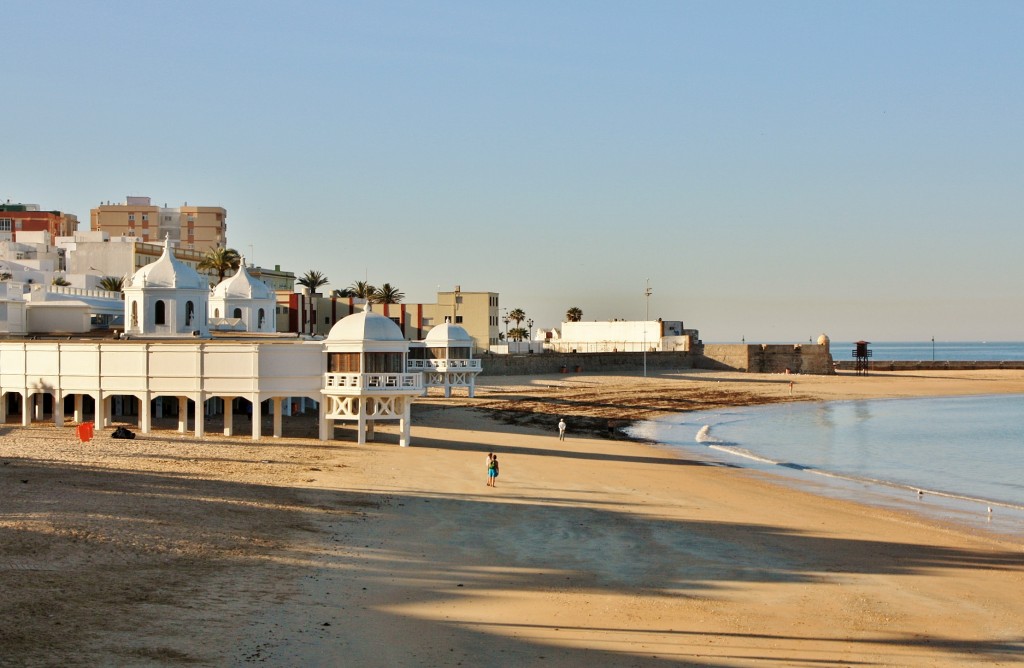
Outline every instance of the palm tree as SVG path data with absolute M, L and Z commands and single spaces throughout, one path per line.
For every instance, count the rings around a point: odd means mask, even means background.
M 518 327 L 510 330 L 508 334 L 508 339 L 519 342 L 529 338 L 529 332 L 526 328 Z
M 353 297 L 371 300 L 376 291 L 375 287 L 366 281 L 357 281 L 347 288 Z
M 381 287 L 375 290 L 373 294 L 372 301 L 379 304 L 397 304 L 401 303 L 405 296 L 397 286 L 391 286 L 390 283 L 384 283 Z
M 509 319 L 515 322 L 518 327 L 522 321 L 526 319 L 526 315 L 524 311 L 520 308 L 515 308 L 508 313 Z M 511 331 L 508 338 L 512 338 Z
M 239 253 L 233 249 L 218 246 L 209 250 L 197 266 L 200 271 L 211 270 L 216 271 L 218 276 L 218 282 L 222 282 L 225 276 L 228 271 L 237 271 L 240 265 L 241 257 Z
M 70 286 L 71 284 L 65 277 L 59 276 L 55 276 L 52 280 L 52 285 L 57 286 Z
M 575 306 L 568 309 L 566 313 L 566 318 L 568 322 L 580 322 L 582 318 L 583 314 L 582 310 L 578 307 Z
M 322 273 L 316 270 L 308 270 L 302 277 L 297 280 L 297 283 L 310 289 L 311 292 L 315 292 L 319 287 L 329 283 L 329 279 Z
M 99 287 L 104 290 L 112 292 L 122 292 L 124 285 L 125 277 L 105 276 L 99 281 Z
M 331 291 L 330 296 L 336 298 L 348 298 L 357 296 L 348 288 L 341 289 L 335 289 Z

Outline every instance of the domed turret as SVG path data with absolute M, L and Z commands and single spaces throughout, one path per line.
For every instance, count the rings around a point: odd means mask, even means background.
M 164 249 L 161 255 L 156 261 L 137 270 L 130 279 L 129 287 L 143 287 L 208 290 L 207 281 L 195 270 L 175 257 L 171 250 L 169 236 L 164 243 Z
M 268 286 L 252 277 L 247 270 L 243 256 L 237 272 L 217 285 L 212 294 L 209 307 L 212 320 L 212 326 L 216 329 L 243 329 L 249 332 L 273 332 L 277 329 L 273 317 L 276 307 L 276 299 L 274 293 Z
M 399 341 L 405 344 L 406 340 L 400 328 L 390 319 L 380 314 L 368 310 L 347 316 L 336 323 L 326 337 L 327 341 L 349 342 L 360 341 L 392 342 Z
M 162 254 L 156 261 L 136 271 L 124 289 L 126 334 L 137 336 L 183 337 L 209 337 L 208 312 L 209 288 L 207 280 L 188 265 L 174 257 L 168 236 L 165 240 Z

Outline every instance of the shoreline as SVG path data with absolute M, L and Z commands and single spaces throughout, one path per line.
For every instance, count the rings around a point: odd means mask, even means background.
M 948 529 L 895 512 L 788 488 L 767 477 L 726 466 L 701 465 L 652 445 L 577 433 L 572 419 L 566 441 L 556 439 L 559 414 L 618 419 L 733 399 L 788 400 L 790 378 L 798 399 L 1023 391 L 1024 373 L 1006 373 L 870 380 L 689 372 L 664 378 L 604 377 L 489 379 L 475 399 L 430 397 L 417 407 L 411 448 L 399 448 L 394 425 L 378 426 L 378 441 L 357 447 L 346 429 L 336 441 L 209 436 L 201 441 L 165 430 L 134 441 L 115 441 L 102 432 L 87 447 L 73 441 L 73 427 L 8 427 L 0 441 L 0 485 L 7 501 L 0 519 L 1 655 L 25 666 L 115 664 L 188 665 L 387 665 L 392 666 L 510 664 L 647 666 L 684 665 L 736 666 L 812 662 L 923 666 L 1019 660 L 1024 653 L 1023 553 L 1018 545 Z M 485 487 L 483 463 L 487 451 L 498 452 L 503 468 L 496 489 Z M 489 418 L 502 405 L 516 405 L 523 423 L 502 423 Z

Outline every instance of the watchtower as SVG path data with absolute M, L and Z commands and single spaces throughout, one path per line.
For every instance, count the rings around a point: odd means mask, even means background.
M 868 375 L 869 367 L 869 360 L 872 356 L 872 352 L 868 347 L 870 342 L 864 341 L 857 341 L 851 355 L 855 358 L 855 371 L 857 375 Z

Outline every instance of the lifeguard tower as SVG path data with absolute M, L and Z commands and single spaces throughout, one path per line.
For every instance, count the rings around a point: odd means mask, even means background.
M 852 354 L 855 360 L 855 369 L 856 375 L 868 375 L 869 369 L 869 361 L 872 356 L 872 352 L 868 347 L 870 342 L 864 341 L 856 341 Z
M 333 428 L 332 421 L 355 422 L 358 430 L 357 443 L 362 444 L 373 439 L 374 423 L 379 420 L 398 420 L 400 424 L 400 446 L 408 446 L 410 441 L 411 402 L 423 393 L 423 373 L 407 371 L 408 342 L 397 325 L 387 317 L 368 310 L 345 317 L 333 326 L 324 342 L 327 365 L 322 392 L 321 440 L 328 440 L 328 430 Z
M 408 372 L 424 372 L 424 395 L 431 386 L 443 388 L 445 398 L 449 398 L 453 387 L 466 387 L 469 397 L 473 397 L 475 392 L 475 378 L 482 370 L 481 361 L 472 357 L 473 339 L 464 328 L 446 321 L 430 330 L 425 339 L 411 344 L 407 366 Z

